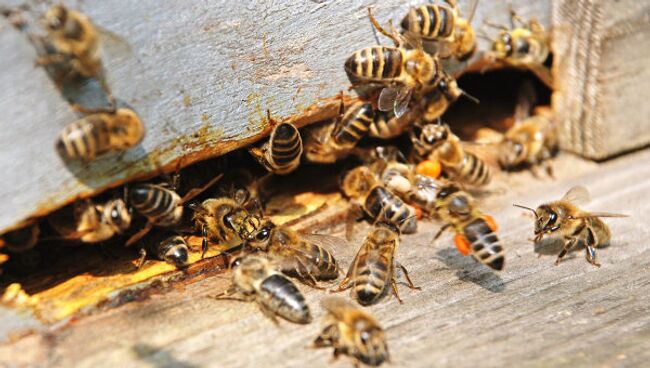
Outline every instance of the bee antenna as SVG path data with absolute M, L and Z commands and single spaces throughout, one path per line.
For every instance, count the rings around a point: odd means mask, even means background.
M 537 218 L 538 216 L 535 210 L 529 207 L 523 206 L 524 205 L 513 204 L 514 207 L 516 207 L 528 210 L 534 213 L 535 217 Z
M 461 89 L 460 90 L 461 94 L 467 98 L 468 99 L 476 104 L 480 104 L 480 100 L 477 98 L 473 96 L 465 91 Z

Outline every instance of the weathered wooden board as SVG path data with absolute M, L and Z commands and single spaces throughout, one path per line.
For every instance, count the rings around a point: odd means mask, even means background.
M 147 135 L 140 145 L 122 155 L 105 157 L 90 165 L 64 164 L 52 148 L 56 134 L 74 118 L 40 68 L 33 68 L 35 55 L 25 36 L 18 33 L 4 22 L 1 27 L 0 60 L 3 86 L 11 86 L 0 91 L 0 102 L 3 150 L 0 169 L 12 177 L 0 183 L 0 200 L 5 204 L 0 215 L 0 229 L 9 229 L 31 215 L 42 215 L 75 198 L 84 197 L 129 179 L 155 171 L 152 159 L 172 168 L 179 159 L 185 165 L 241 147 L 269 132 L 264 113 L 270 108 L 275 118 L 304 117 L 297 124 L 304 124 L 333 115 L 337 110 L 331 103 L 323 102 L 318 106 L 332 106 L 319 114 L 303 116 L 306 108 L 347 89 L 347 81 L 341 65 L 353 50 L 376 43 L 366 15 L 367 5 L 375 5 L 376 16 L 384 23 L 392 18 L 396 23 L 416 1 L 331 1 L 299 2 L 277 1 L 258 2 L 202 1 L 161 3 L 154 0 L 127 2 L 115 0 L 90 0 L 85 2 L 63 1 L 71 7 L 82 10 L 98 25 L 123 39 L 128 47 L 111 37 L 105 44 L 105 66 L 114 95 L 139 113 L 146 125 Z M 479 25 L 486 19 L 503 23 L 507 21 L 507 0 L 480 2 L 474 23 Z M 511 3 L 525 17 L 534 15 L 547 25 L 550 13 L 550 1 L 533 2 L 518 0 Z M 45 4 L 33 5 L 33 19 L 43 10 Z M 23 3 L 17 0 L 5 0 L 1 4 L 9 6 Z M 460 1 L 461 10 L 468 9 L 469 1 Z
M 602 159 L 650 144 L 650 106 L 645 99 L 650 83 L 650 71 L 648 67 L 650 60 L 650 0 L 604 1 L 558 0 L 553 2 L 554 46 L 557 56 L 554 70 L 558 88 L 553 100 L 558 119 L 561 123 L 561 148 L 595 159 Z
M 485 205 L 500 225 L 499 233 L 507 252 L 506 270 L 497 275 L 456 252 L 449 234 L 431 245 L 437 224 L 423 224 L 418 234 L 404 237 L 398 256 L 422 291 L 401 290 L 404 305 L 391 298 L 369 309 L 386 328 L 393 364 L 400 367 L 605 366 L 645 366 L 650 356 L 650 285 L 647 281 L 650 258 L 646 217 L 650 210 L 650 168 L 647 164 L 650 150 L 598 165 L 563 156 L 556 161 L 557 181 L 533 179 L 528 172 L 497 179 L 497 183 L 508 190 L 487 197 Z M 317 302 L 327 293 L 302 287 L 316 319 L 311 325 L 299 326 L 281 322 L 277 327 L 253 305 L 214 300 L 207 297 L 223 290 L 230 283 L 226 275 L 179 287 L 175 290 L 60 326 L 37 328 L 33 333 L 0 345 L 0 364 L 19 366 L 71 366 L 252 367 L 259 366 L 306 367 L 347 367 L 351 365 L 344 357 L 337 364 L 330 364 L 331 350 L 312 350 L 308 346 L 320 329 L 319 319 L 323 314 Z M 572 252 L 559 267 L 553 265 L 558 249 L 551 246 L 536 249 L 527 239 L 532 236 L 532 219 L 521 210 L 510 206 L 513 202 L 532 206 L 560 197 L 571 185 L 587 185 L 594 199 L 588 208 L 630 214 L 631 218 L 607 220 L 614 233 L 612 245 L 597 252 L 602 268 L 597 269 L 585 262 L 582 250 Z M 344 265 L 349 264 L 354 249 L 336 254 Z M 363 236 L 361 231 L 354 240 L 357 246 Z

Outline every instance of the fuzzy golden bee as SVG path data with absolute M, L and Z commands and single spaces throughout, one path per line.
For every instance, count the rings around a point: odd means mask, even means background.
M 448 125 L 444 124 L 427 124 L 423 126 L 419 126 L 411 132 L 411 140 L 413 144 L 412 155 L 412 159 L 416 162 L 420 162 L 426 160 L 431 160 L 438 161 L 442 166 L 443 172 L 451 179 L 466 184 L 477 186 L 487 185 L 491 179 L 491 170 L 487 163 L 474 154 L 465 150 L 459 138 L 452 133 Z
M 453 183 L 440 188 L 437 194 L 437 202 L 435 212 L 445 224 L 436 235 L 435 240 L 448 228 L 453 228 L 456 234 L 454 241 L 457 248 L 463 255 L 472 255 L 474 259 L 497 271 L 503 270 L 505 263 L 505 252 L 496 233 L 497 227 L 495 222 L 491 216 L 482 213 L 469 193 L 463 191 Z
M 48 221 L 52 228 L 56 231 L 66 240 L 79 241 L 83 243 L 96 243 L 108 240 L 114 236 L 122 233 L 128 229 L 131 223 L 132 217 L 130 211 L 123 199 L 112 199 L 105 203 L 98 204 L 88 200 L 79 201 L 49 216 Z
M 369 366 L 377 366 L 390 361 L 390 357 L 385 335 L 383 329 L 373 317 L 342 298 L 334 297 L 328 297 L 320 303 L 327 312 L 323 320 L 323 329 L 313 343 L 315 348 L 323 348 L 330 347 L 334 348 L 333 356 L 335 360 L 342 354 L 352 357 L 357 367 L 359 362 Z
M 377 176 L 370 168 L 364 166 L 360 166 L 346 173 L 342 183 L 341 188 L 345 195 L 354 200 L 356 207 L 375 222 L 379 221 L 393 224 L 399 228 L 401 233 L 408 234 L 414 233 L 417 229 L 417 224 L 414 209 L 403 202 L 400 198 L 384 187 Z M 351 211 L 350 215 L 357 213 L 360 211 Z M 349 238 L 351 229 L 348 228 L 348 236 Z
M 12 253 L 23 252 L 31 249 L 37 244 L 40 234 L 40 227 L 38 223 L 34 222 L 16 230 L 10 231 L 0 236 L 0 248 L 7 248 L 5 249 Z
M 471 25 L 471 21 L 475 12 L 478 0 L 473 2 L 469 17 L 466 19 L 461 17 L 459 13 L 456 0 L 445 0 L 445 4 L 429 4 L 411 8 L 400 24 L 404 32 L 427 41 L 435 41 L 439 42 L 438 52 L 441 57 L 453 57 L 460 61 L 464 61 L 470 58 L 476 52 L 476 34 Z
M 233 270 L 232 286 L 224 293 L 215 296 L 216 299 L 221 299 L 243 301 L 253 301 L 257 303 L 264 314 L 277 324 L 277 316 L 294 323 L 303 324 L 311 323 L 312 319 L 309 308 L 304 297 L 298 288 L 291 281 L 278 271 L 270 261 L 262 256 L 248 255 L 234 261 Z
M 396 267 L 400 269 L 407 281 L 408 288 L 420 290 L 412 282 L 405 267 L 396 261 L 395 257 L 400 241 L 400 232 L 397 226 L 379 221 L 369 232 L 350 267 L 346 276 L 335 291 L 343 291 L 351 288 L 355 299 L 362 305 L 374 305 L 383 299 L 391 288 L 398 301 L 402 303 L 397 288 L 397 276 L 395 271 Z
M 301 136 L 299 131 L 293 124 L 286 122 L 277 123 L 273 120 L 268 111 L 268 119 L 274 126 L 269 139 L 260 147 L 255 147 L 249 148 L 250 154 L 263 166 L 270 172 L 274 174 L 283 175 L 289 174 L 298 168 L 303 150 L 303 145 Z
M 329 245 L 335 246 L 343 245 L 344 240 L 331 236 L 316 234 L 300 234 L 285 225 L 276 225 L 268 220 L 248 236 L 246 243 L 247 249 L 266 253 L 270 260 L 278 264 L 281 271 L 288 275 L 297 277 L 303 282 L 312 287 L 317 287 L 318 281 L 328 281 L 338 278 L 339 272 L 339 267 L 334 257 L 324 246 Z
M 586 212 L 576 206 L 589 202 L 590 197 L 586 188 L 582 186 L 574 186 L 559 200 L 543 204 L 535 209 L 519 205 L 514 206 L 533 211 L 535 218 L 535 227 L 534 231 L 536 243 L 541 241 L 545 235 L 560 237 L 564 242 L 564 246 L 556 260 L 556 266 L 562 259 L 575 245 L 582 244 L 585 248 L 585 254 L 587 262 L 599 268 L 600 266 L 596 259 L 596 248 L 608 245 L 611 239 L 611 229 L 600 219 L 606 217 L 628 217 L 626 215 L 602 212 Z
M 120 108 L 114 111 L 101 112 L 90 114 L 79 120 L 66 125 L 56 141 L 56 149 L 62 157 L 69 159 L 78 159 L 88 162 L 93 161 L 98 156 L 112 151 L 117 152 L 126 150 L 136 145 L 143 139 L 145 131 L 143 123 L 133 110 L 126 108 Z
M 398 119 L 408 111 L 412 93 L 425 93 L 436 87 L 442 76 L 443 70 L 439 58 L 425 53 L 420 42 L 406 38 L 395 31 L 389 33 L 380 26 L 368 8 L 369 17 L 377 30 L 391 39 L 395 42 L 396 47 L 375 46 L 362 49 L 355 52 L 345 61 L 344 68 L 348 77 L 354 88 L 365 85 L 382 86 L 378 102 L 380 111 L 392 111 Z

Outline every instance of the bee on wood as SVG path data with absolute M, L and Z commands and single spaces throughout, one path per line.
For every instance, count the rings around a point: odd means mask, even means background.
M 323 320 L 323 329 L 313 344 L 315 348 L 334 347 L 333 358 L 337 359 L 342 353 L 353 358 L 356 366 L 360 363 L 370 366 L 378 366 L 385 362 L 390 361 L 388 348 L 384 331 L 379 324 L 373 317 L 342 298 L 328 297 L 322 301 L 321 305 L 327 312 Z
M 471 255 L 478 261 L 497 271 L 503 270 L 505 263 L 505 253 L 496 234 L 497 227 L 492 217 L 481 212 L 470 195 L 451 183 L 442 187 L 437 194 L 437 203 L 435 212 L 445 224 L 434 237 L 435 241 L 447 228 L 453 228 L 456 233 L 454 240 L 457 249 L 464 255 Z
M 264 314 L 277 324 L 277 316 L 294 323 L 307 324 L 313 320 L 304 297 L 295 284 L 274 268 L 273 264 L 266 258 L 247 254 L 243 259 L 237 259 L 234 263 L 232 285 L 227 291 L 214 297 L 220 299 L 243 301 L 253 301 L 257 303 Z
M 88 115 L 83 118 L 65 126 L 56 141 L 56 149 L 62 157 L 73 160 L 80 159 L 86 162 L 92 161 L 98 156 L 112 151 L 117 152 L 126 150 L 136 145 L 143 139 L 145 131 L 143 123 L 133 110 L 126 108 L 120 108 L 114 111 L 99 112 Z
M 148 253 L 153 253 L 156 258 L 180 269 L 186 267 L 189 263 L 189 246 L 182 236 L 175 234 L 171 234 L 167 232 L 163 232 L 153 237 L 146 247 L 140 248 L 140 258 L 137 265 L 137 268 L 141 268 L 144 264 Z
M 405 267 L 394 260 L 399 243 L 400 230 L 397 226 L 379 221 L 371 230 L 365 239 L 348 271 L 346 276 L 335 291 L 339 292 L 351 288 L 355 299 L 362 305 L 366 306 L 375 304 L 383 299 L 391 288 L 398 301 L 402 303 L 397 288 L 397 276 L 395 272 L 395 267 L 400 268 L 407 281 L 408 288 L 419 290 L 412 282 Z
M 372 14 L 371 8 L 368 8 L 369 17 L 373 25 L 378 31 L 391 39 L 395 42 L 396 47 L 390 47 L 378 46 L 365 48 L 357 51 L 345 61 L 344 68 L 348 77 L 354 88 L 364 85 L 374 85 L 383 87 L 380 93 L 378 103 L 379 111 L 392 111 L 398 119 L 408 111 L 411 97 L 414 92 L 425 93 L 436 87 L 442 76 L 443 70 L 439 59 L 424 52 L 421 42 L 417 39 L 413 40 L 397 33 L 393 28 L 390 34 L 380 26 Z
M 536 114 L 516 124 L 506 132 L 503 140 L 499 143 L 498 150 L 498 157 L 499 163 L 505 170 L 511 170 L 526 164 L 532 168 L 546 160 L 550 159 L 558 150 L 558 141 L 556 127 L 553 121 L 552 112 L 549 107 L 544 107 L 536 109 Z M 551 173 L 549 165 L 547 169 Z
M 459 138 L 453 134 L 447 124 L 427 124 L 423 126 L 415 126 L 420 129 L 417 133 L 415 129 L 411 133 L 411 140 L 413 144 L 412 157 L 415 162 L 420 162 L 426 160 L 436 160 L 442 165 L 443 171 L 450 179 L 466 184 L 477 186 L 487 185 L 491 179 L 491 170 L 487 163 L 474 154 L 465 150 Z
M 418 115 L 416 111 L 410 110 L 400 117 L 396 117 L 392 111 L 377 111 L 373 121 L 369 128 L 369 135 L 374 138 L 383 139 L 391 139 L 402 135 L 413 123 L 416 119 Z
M 437 87 L 422 98 L 420 102 L 421 110 L 421 121 L 428 123 L 433 123 L 437 121 L 457 99 L 463 96 L 478 104 L 479 100 L 467 93 L 459 87 L 455 78 L 445 72 Z
M 252 250 L 266 253 L 271 261 L 279 265 L 280 270 L 288 275 L 297 277 L 303 282 L 310 286 L 318 288 L 318 281 L 328 281 L 338 278 L 339 272 L 339 267 L 333 255 L 323 245 L 342 245 L 344 241 L 336 237 L 318 234 L 300 234 L 287 226 L 274 224 L 270 221 L 266 221 L 263 225 L 249 235 L 246 242 L 246 248 Z
M 545 235 L 561 237 L 565 245 L 555 261 L 557 266 L 564 256 L 575 246 L 580 243 L 585 246 L 585 254 L 587 262 L 599 268 L 601 264 L 597 262 L 595 248 L 608 245 L 611 239 L 611 232 L 609 227 L 600 219 L 606 217 L 627 217 L 627 215 L 599 212 L 589 212 L 579 209 L 577 205 L 587 203 L 590 199 L 587 189 L 581 186 L 574 186 L 560 200 L 542 204 L 535 211 L 531 208 L 514 204 L 517 207 L 532 211 L 535 216 L 535 243 L 540 242 Z
M 456 0 L 445 0 L 445 4 L 429 4 L 411 8 L 408 13 L 401 22 L 401 26 L 404 32 L 427 41 L 436 41 L 439 43 L 438 52 L 442 58 L 452 57 L 460 61 L 466 61 L 476 52 L 476 33 L 470 24 L 478 4 L 478 0 L 473 0 L 472 9 L 470 15 L 467 19 L 460 17 Z
M 274 126 L 270 136 L 269 140 L 260 147 L 255 147 L 249 148 L 250 154 L 263 166 L 271 173 L 279 175 L 285 175 L 294 171 L 298 168 L 303 150 L 302 138 L 299 131 L 293 124 L 286 122 L 277 123 L 270 117 L 270 111 L 267 111 L 268 119 Z
M 128 229 L 131 223 L 132 216 L 124 200 L 118 198 L 110 200 L 100 205 L 89 200 L 79 201 L 49 216 L 48 217 L 49 225 L 56 231 L 66 240 L 79 241 L 83 243 L 96 243 L 105 241 L 118 234 L 122 233 Z
M 193 189 L 189 191 L 181 198 L 176 192 L 176 184 L 173 179 L 171 185 L 163 184 L 154 184 L 144 183 L 135 185 L 129 189 L 129 201 L 135 210 L 147 219 L 147 223 L 144 228 L 133 235 L 126 243 L 127 247 L 132 245 L 139 240 L 145 235 L 155 226 L 169 228 L 179 225 L 183 217 L 184 209 L 183 205 L 213 185 L 220 180 L 223 174 L 219 174 L 202 187 Z
M 368 132 L 375 116 L 375 111 L 370 103 L 360 102 L 356 102 L 346 109 L 341 98 L 339 114 L 339 118 L 330 123 L 324 125 L 320 127 L 309 129 L 305 146 L 305 154 L 307 159 L 312 162 L 325 163 L 332 163 L 344 158 L 353 153 L 355 148 L 358 143 Z
M 217 198 L 209 198 L 199 204 L 195 203 L 191 203 L 188 207 L 194 211 L 193 218 L 194 225 L 200 232 L 203 237 L 202 246 L 202 254 L 206 253 L 208 246 L 208 242 L 218 243 L 229 247 L 237 245 L 242 243 L 262 225 L 262 216 L 250 213 L 246 206 L 250 199 L 248 190 L 237 190 L 233 196 L 225 196 Z
M 40 233 L 40 227 L 38 223 L 31 223 L 19 229 L 8 232 L 0 236 L 0 248 L 6 248 L 8 251 L 13 253 L 22 252 L 32 249 L 38 241 Z
M 352 216 L 362 211 L 371 219 L 375 222 L 385 222 L 393 224 L 399 228 L 402 233 L 407 234 L 415 233 L 417 229 L 417 223 L 415 217 L 414 209 L 403 202 L 400 198 L 384 187 L 377 176 L 370 168 L 364 166 L 360 166 L 346 173 L 341 186 L 342 190 L 346 196 L 354 200 L 357 210 L 350 212 L 349 216 Z M 352 229 L 348 225 L 347 234 L 349 239 Z M 347 224 L 353 224 L 349 220 Z

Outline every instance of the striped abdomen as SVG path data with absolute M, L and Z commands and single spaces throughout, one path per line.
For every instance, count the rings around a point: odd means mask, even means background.
M 398 197 L 382 186 L 378 186 L 372 189 L 365 201 L 364 205 L 364 209 L 370 217 L 377 221 L 382 221 L 393 224 L 399 228 L 402 233 L 407 234 L 414 233 L 417 229 L 417 223 L 413 211 Z
M 456 14 L 453 8 L 442 5 L 427 4 L 419 7 L 411 8 L 409 12 L 401 23 L 401 27 L 406 31 L 417 35 L 427 40 L 444 39 L 448 39 L 453 36 L 456 19 Z
M 402 73 L 402 68 L 403 58 L 402 51 L 398 48 L 378 46 L 365 48 L 357 51 L 346 60 L 344 67 L 350 81 L 353 84 L 361 81 L 380 82 L 387 83 L 399 77 Z
M 270 141 L 268 161 L 274 173 L 281 174 L 285 174 L 294 170 L 298 167 L 303 149 L 301 136 L 298 130 L 293 124 L 287 123 L 279 123 L 274 129 L 271 135 Z
M 402 134 L 407 124 L 402 123 L 400 119 L 396 118 L 393 112 L 380 112 L 376 113 L 373 122 L 370 126 L 370 136 L 377 138 L 384 139 L 388 139 L 396 137 Z
M 179 268 L 187 265 L 189 258 L 189 249 L 187 244 L 183 237 L 177 235 L 175 236 L 171 236 L 154 245 L 154 250 L 156 255 L 159 260 L 162 260 Z
M 353 293 L 360 304 L 366 306 L 378 303 L 386 295 L 388 286 L 392 277 L 392 260 L 376 253 L 360 254 L 356 267 L 357 267 L 354 282 Z
M 338 124 L 332 133 L 332 139 L 340 148 L 353 148 L 367 133 L 375 115 L 374 109 L 370 103 L 363 103 L 359 102 L 354 104 L 347 110 Z
M 469 152 L 465 152 L 463 162 L 461 166 L 454 174 L 457 179 L 462 182 L 473 185 L 485 185 L 489 183 L 491 179 L 491 171 L 488 165 L 482 160 L 472 153 Z
M 168 189 L 159 186 L 146 184 L 136 186 L 130 190 L 130 201 L 132 206 L 152 223 L 158 226 L 172 226 L 178 224 L 182 218 L 183 208 L 180 204 L 180 198 L 177 193 Z
M 81 159 L 89 162 L 99 155 L 111 150 L 110 141 L 110 128 L 107 121 L 100 116 L 91 116 L 76 121 L 65 126 L 58 138 L 56 144 L 57 151 L 64 157 L 70 159 Z
M 262 281 L 259 290 L 259 302 L 266 308 L 281 317 L 291 322 L 305 324 L 311 322 L 312 318 L 304 297 L 297 287 L 289 280 L 280 274 L 273 274 Z
M 338 268 L 336 260 L 331 253 L 322 247 L 308 242 L 303 243 L 305 253 L 307 254 L 308 262 L 314 265 L 313 269 L 311 272 L 313 277 L 318 280 L 332 280 L 338 278 Z
M 470 251 L 474 258 L 493 269 L 498 270 L 502 270 L 505 263 L 505 254 L 503 249 L 496 234 L 489 225 L 484 218 L 477 218 L 464 227 L 463 235 L 467 240 L 470 245 Z

